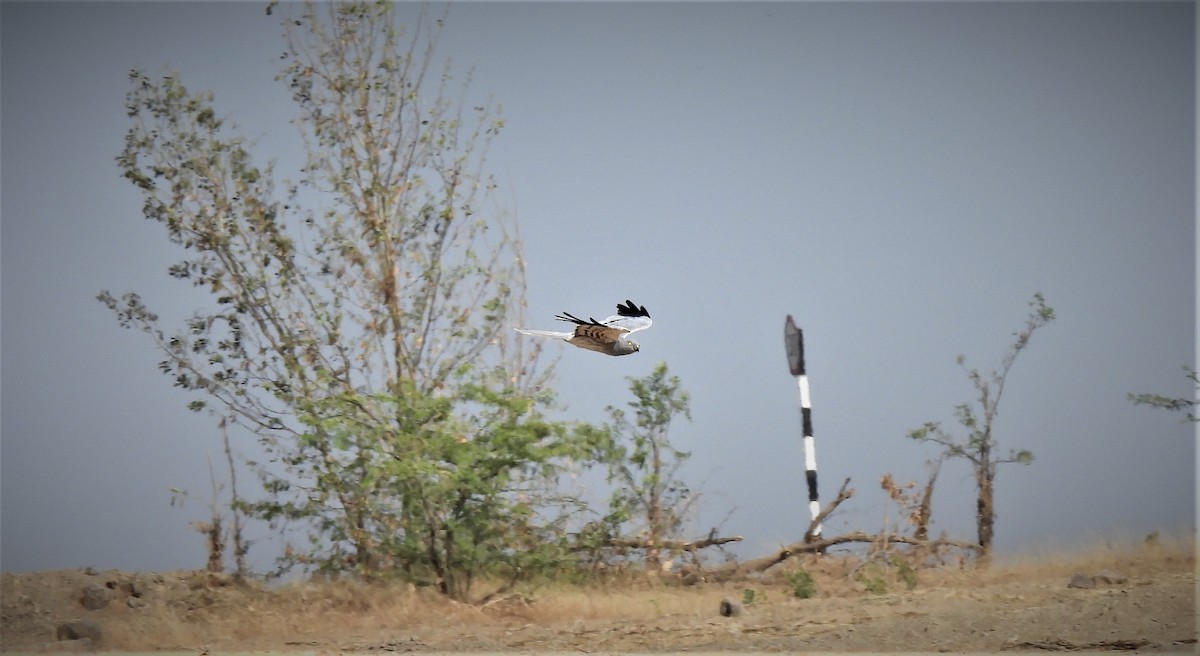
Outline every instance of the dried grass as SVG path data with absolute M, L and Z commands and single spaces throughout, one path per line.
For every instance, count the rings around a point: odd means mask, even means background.
M 1193 535 L 1153 535 L 1149 536 L 1099 540 L 1087 547 L 1067 549 L 1051 546 L 1028 550 L 1018 554 L 997 558 L 992 571 L 980 570 L 979 574 L 986 577 L 981 582 L 992 583 L 1016 579 L 1020 580 L 1055 579 L 1067 577 L 1079 572 L 1088 573 L 1109 570 L 1130 575 L 1149 576 L 1160 573 L 1195 570 L 1197 560 L 1196 543 Z
M 3 647 L 26 646 L 53 639 L 54 622 L 79 616 L 78 593 L 82 586 L 107 579 L 140 580 L 145 590 L 142 608 L 128 607 L 120 597 L 102 612 L 105 649 L 139 650 L 205 648 L 270 649 L 283 645 L 300 648 L 316 645 L 392 644 L 401 635 L 426 644 L 442 644 L 447 637 L 478 636 L 478 648 L 491 648 L 496 635 L 521 631 L 526 627 L 573 627 L 632 626 L 659 621 L 706 627 L 722 598 L 740 601 L 748 589 L 761 601 L 786 608 L 804 602 L 794 597 L 791 575 L 801 568 L 811 576 L 824 609 L 852 608 L 876 598 L 852 577 L 861 561 L 849 556 L 803 556 L 741 581 L 689 586 L 637 577 L 584 586 L 553 584 L 494 598 L 482 606 L 450 601 L 431 589 L 398 583 L 328 582 L 296 582 L 272 588 L 254 583 L 239 584 L 199 573 L 184 572 L 146 575 L 108 572 L 88 576 L 77 570 L 4 576 L 5 620 Z M 1073 574 L 1109 570 L 1130 578 L 1132 584 L 1193 578 L 1197 563 L 1194 538 L 1190 537 L 1100 543 L 1082 550 L 1043 549 L 996 559 L 988 569 L 969 564 L 916 569 L 917 586 L 909 592 L 891 572 L 887 595 L 974 595 L 985 588 L 1004 595 L 1007 586 L 1061 590 Z

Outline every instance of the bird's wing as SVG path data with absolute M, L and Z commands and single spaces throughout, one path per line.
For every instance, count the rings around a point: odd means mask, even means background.
M 599 323 L 608 326 L 621 328 L 631 333 L 649 328 L 653 322 L 648 312 L 644 306 L 638 306 L 628 299 L 624 304 L 617 304 L 617 314 L 609 317 Z
M 520 328 L 514 328 L 514 330 L 525 335 L 545 337 L 567 340 L 571 339 L 574 336 L 572 332 L 549 331 Z
M 602 345 L 610 345 L 616 342 L 621 335 L 630 331 L 626 327 L 607 325 L 593 319 L 583 320 L 565 312 L 555 318 L 576 324 L 574 335 L 579 338 L 590 340 Z

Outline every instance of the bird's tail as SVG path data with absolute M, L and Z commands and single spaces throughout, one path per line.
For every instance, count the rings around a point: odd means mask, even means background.
M 566 340 L 570 340 L 574 336 L 574 332 L 563 332 L 539 330 L 517 328 L 513 328 L 518 332 L 527 335 L 554 338 Z

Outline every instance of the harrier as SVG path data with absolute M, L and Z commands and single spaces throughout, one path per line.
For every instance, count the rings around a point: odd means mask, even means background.
M 600 321 L 593 318 L 586 321 L 565 312 L 554 318 L 575 324 L 575 329 L 570 332 L 547 331 L 516 328 L 518 332 L 528 335 L 562 339 L 575 346 L 615 356 L 627 355 L 640 350 L 638 343 L 629 338 L 630 334 L 651 327 L 652 319 L 644 306 L 640 307 L 628 300 L 623 304 L 617 304 L 617 314 Z

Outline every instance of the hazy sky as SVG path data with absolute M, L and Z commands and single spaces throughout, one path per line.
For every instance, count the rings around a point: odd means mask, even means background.
M 500 102 L 507 124 L 489 157 L 502 205 L 519 217 L 526 245 L 532 327 L 555 328 L 554 313 L 604 316 L 626 297 L 647 306 L 656 321 L 636 355 L 614 359 L 573 348 L 563 351 L 555 383 L 569 418 L 600 421 L 605 405 L 628 402 L 627 376 L 643 376 L 664 360 L 692 394 L 694 422 L 674 425 L 671 439 L 695 455 L 684 473 L 706 498 L 692 529 L 744 535 L 738 554 L 751 557 L 800 538 L 808 522 L 795 383 L 787 369 L 781 330 L 789 312 L 806 332 L 822 499 L 829 500 L 846 476 L 857 491 L 824 531 L 875 530 L 895 515 L 877 484 L 881 474 L 922 481 L 933 450 L 907 440 L 905 432 L 933 419 L 953 427 L 953 407 L 973 397 L 956 355 L 983 369 L 997 365 L 1038 290 L 1060 318 L 1038 333 L 1011 373 L 996 428 L 1001 448 L 1030 448 L 1037 461 L 999 472 L 997 547 L 1010 552 L 1192 529 L 1196 511 L 1196 431 L 1178 416 L 1128 403 L 1127 392 L 1192 395 L 1181 366 L 1196 363 L 1196 11 L 1194 2 L 938 3 L 462 4 L 452 7 L 440 50 L 461 71 L 474 67 L 473 94 Z M 189 395 L 171 388 L 146 335 L 120 329 L 95 293 L 137 290 L 162 317 L 187 317 L 207 300 L 165 274 L 177 257 L 160 226 L 141 217 L 137 190 L 120 178 L 114 160 L 128 125 L 123 104 L 129 68 L 176 68 L 189 88 L 214 90 L 218 110 L 258 142 L 255 156 L 291 167 L 301 156 L 287 90 L 273 80 L 282 50 L 278 22 L 257 3 L 25 3 L 1 2 L 2 84 L 2 416 L 0 566 L 5 571 L 84 566 L 146 570 L 203 567 L 204 546 L 187 522 L 206 518 L 210 493 L 207 458 L 222 455 L 213 419 L 186 411 Z M 934 531 L 974 538 L 972 473 L 960 460 L 944 466 L 934 509 Z M 265 527 L 253 525 L 253 560 L 262 570 L 276 554 Z M 189 491 L 183 508 L 170 506 L 171 487 Z

